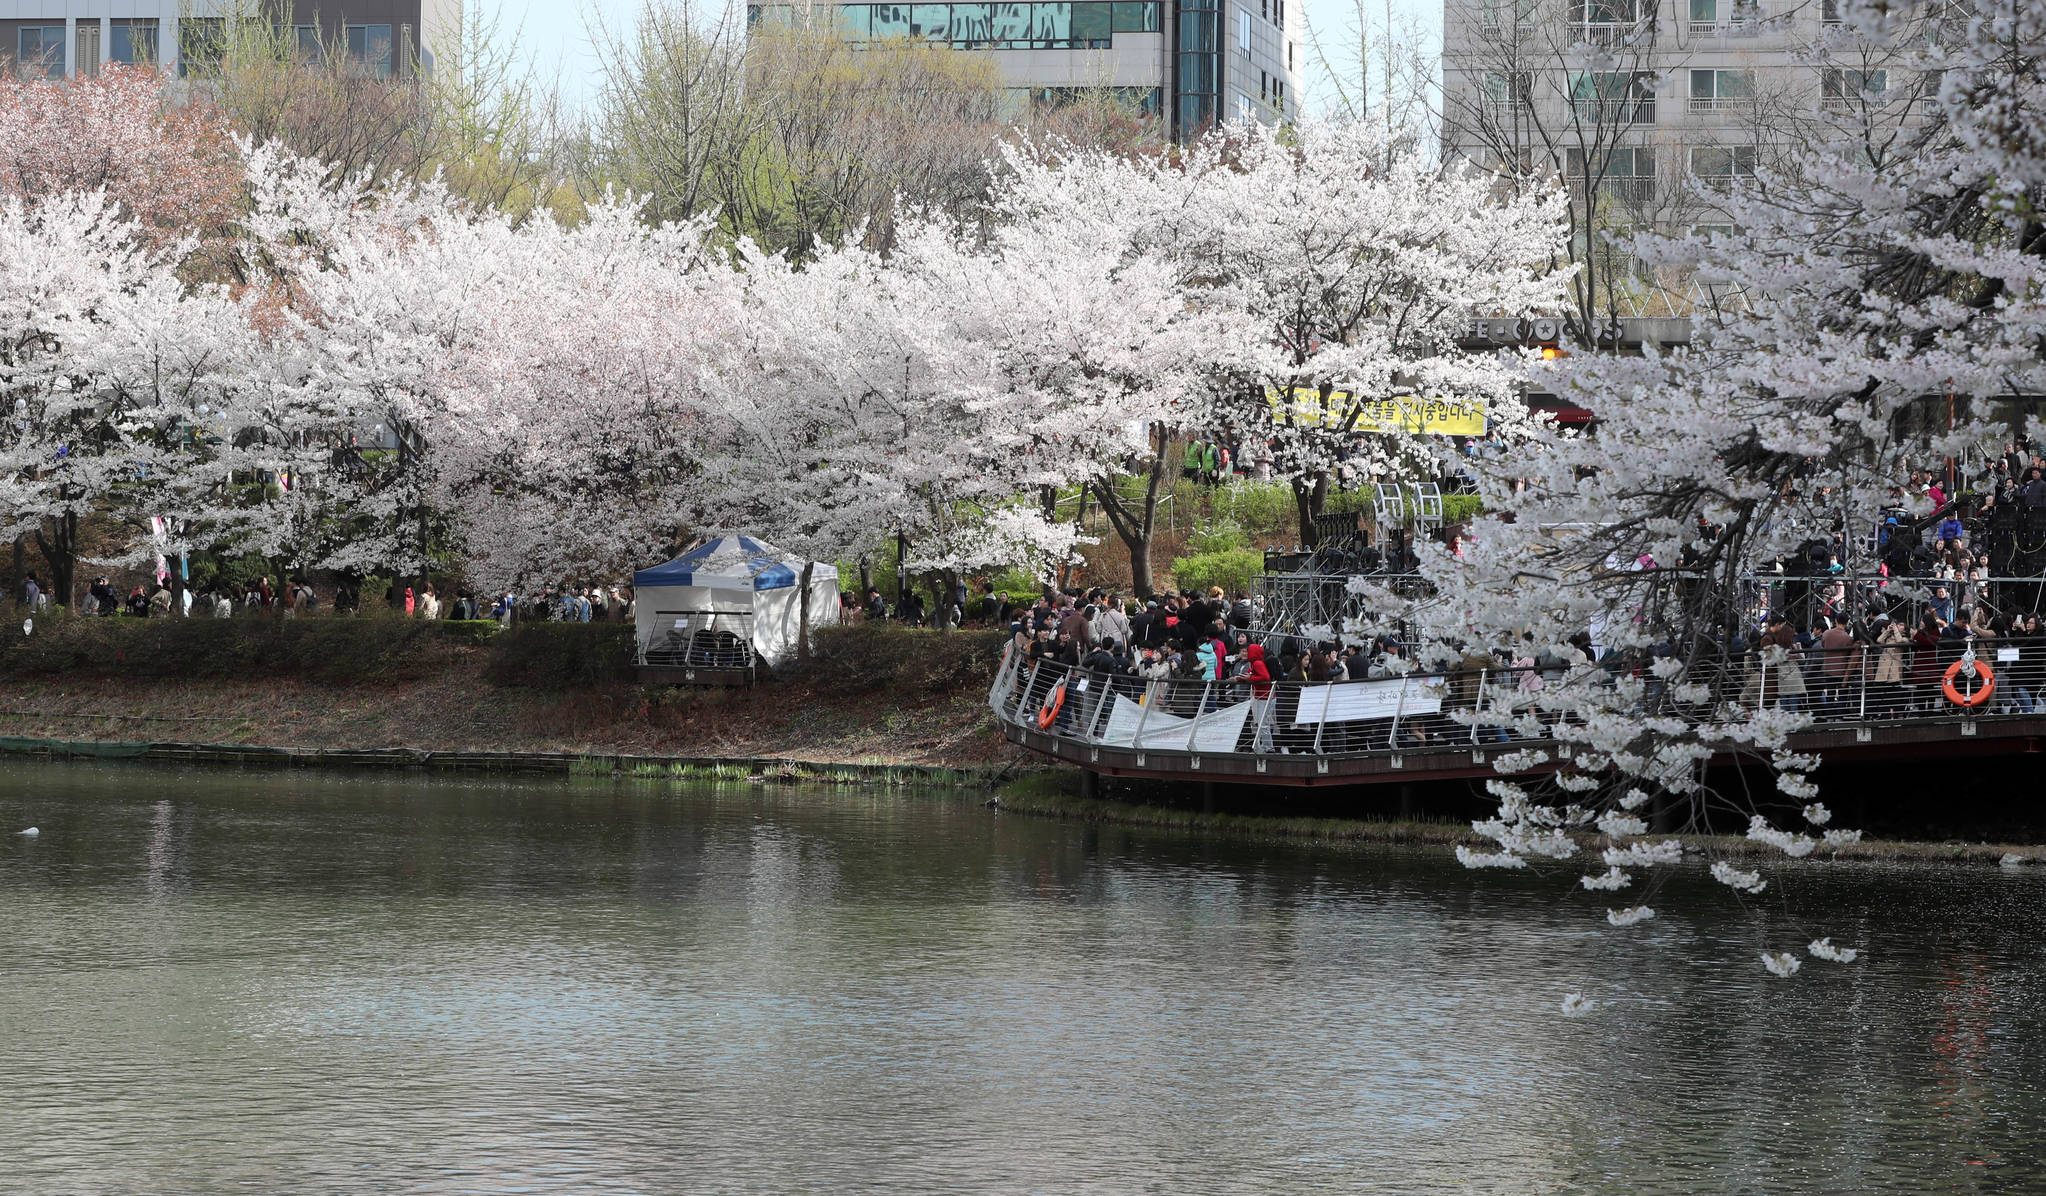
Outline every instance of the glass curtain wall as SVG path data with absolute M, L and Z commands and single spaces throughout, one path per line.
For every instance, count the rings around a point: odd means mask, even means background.
M 1219 0 L 1180 0 L 1177 17 L 1177 52 L 1175 56 L 1175 137 L 1183 142 L 1194 137 L 1216 122 L 1221 79 L 1221 14 Z

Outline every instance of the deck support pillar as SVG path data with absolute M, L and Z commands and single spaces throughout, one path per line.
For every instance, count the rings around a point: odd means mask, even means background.
M 1093 771 L 1082 769 L 1081 774 L 1081 787 L 1080 794 L 1083 799 L 1094 799 L 1099 797 L 1101 787 L 1099 774 Z
M 1218 808 L 1216 786 L 1213 781 L 1203 781 L 1201 785 L 1202 813 L 1216 813 Z
M 1656 793 L 1651 812 L 1651 827 L 1655 833 L 1674 833 L 1677 829 L 1677 801 L 1666 789 Z

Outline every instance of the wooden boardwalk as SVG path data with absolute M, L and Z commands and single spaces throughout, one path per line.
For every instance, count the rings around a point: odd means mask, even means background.
M 1172 686 L 1192 686 L 1193 694 L 1154 691 L 1146 705 L 1187 711 L 1192 717 L 1156 716 L 1170 727 L 1167 743 L 1141 729 L 1134 733 L 1102 704 L 1092 705 L 1084 719 L 1063 718 L 1043 726 L 1039 717 L 1056 680 L 1024 675 L 1018 666 L 1006 661 L 989 698 L 1005 739 L 1018 746 L 1101 777 L 1285 787 L 1342 787 L 1535 775 L 1559 769 L 1579 748 L 1551 737 L 1480 743 L 1462 727 L 1446 741 L 1439 701 L 1426 709 L 1436 721 L 1436 736 L 1422 743 L 1402 743 L 1398 714 L 1413 718 L 1414 699 L 1404 695 L 1394 718 L 1348 724 L 1343 743 L 1357 742 L 1356 727 L 1377 727 L 1367 738 L 1381 747 L 1324 751 L 1323 727 L 1315 724 L 1312 742 L 1255 751 L 1255 744 L 1272 742 L 1270 729 L 1239 713 L 1236 734 L 1223 733 L 1197 749 L 1201 721 L 1233 712 L 1242 702 L 1217 708 L 1216 689 L 1228 690 L 1231 683 L 1171 682 Z M 1877 711 L 1878 717 L 1831 716 L 1790 737 L 1789 750 L 1817 754 L 1829 765 L 2038 754 L 2046 743 L 2046 710 L 1967 710 L 1941 705 L 1922 712 Z M 1312 717 L 1310 692 L 1326 706 L 1342 686 L 1395 685 L 1399 682 L 1350 682 L 1302 690 L 1295 700 L 1295 716 Z M 1536 751 L 1547 758 L 1535 766 L 1503 774 L 1498 767 L 1502 755 Z M 1729 749 L 1708 762 L 1716 767 L 1763 759 L 1767 754 Z M 1090 678 L 1089 693 L 1113 693 L 1114 679 Z M 1407 695 L 1448 678 L 1426 678 L 1406 685 Z M 1059 668 L 1058 677 L 1076 689 L 1078 673 Z M 1285 723 L 1268 708 L 1254 710 L 1259 717 Z

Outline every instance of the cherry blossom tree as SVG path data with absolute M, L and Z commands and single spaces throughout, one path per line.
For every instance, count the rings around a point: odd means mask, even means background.
M 1550 427 L 1481 481 L 1488 509 L 1460 557 L 1431 551 L 1425 567 L 1442 587 L 1435 602 L 1407 613 L 1437 646 L 1469 639 L 1543 647 L 1575 662 L 1564 678 L 1487 716 L 1539 735 L 1538 711 L 1570 751 L 1513 752 L 1501 769 L 1560 765 L 1551 787 L 1494 782 L 1501 811 L 1477 828 L 1498 850 L 1461 853 L 1472 865 L 1519 867 L 1535 857 L 1573 857 L 1572 827 L 1593 827 L 1605 837 L 1604 873 L 1583 877 L 1585 889 L 1616 890 L 1682 851 L 1679 836 L 1648 838 L 1647 812 L 1672 831 L 1732 831 L 1793 859 L 1858 839 L 1859 831 L 1835 827 L 1810 775 L 1818 759 L 1788 750 L 1810 713 L 1742 696 L 1739 670 L 1781 668 L 1780 648 L 1741 664 L 1740 582 L 1816 540 L 1851 552 L 1892 502 L 1929 514 L 1929 501 L 1904 489 L 1907 472 L 2009 431 L 1994 409 L 2044 391 L 2046 227 L 2037 215 L 2046 183 L 2046 145 L 2040 141 L 2046 12 L 2014 0 L 1978 0 L 1965 43 L 1926 51 L 1918 66 L 1941 72 L 1939 112 L 1913 131 L 1912 153 L 1868 153 L 1868 140 L 1846 135 L 1727 197 L 1738 232 L 1636 241 L 1643 257 L 1725 280 L 1747 297 L 1741 310 L 1699 318 L 1690 346 L 1635 357 L 1597 356 L 1557 363 L 1551 385 L 1599 413 L 1595 436 Z M 1705 784 L 1704 763 L 1729 750 L 1762 762 L 1777 774 L 1775 799 L 1716 791 Z M 1883 39 L 1893 19 L 1882 4 L 1842 4 L 1853 35 Z M 1743 894 L 1763 891 L 1766 872 L 1716 862 L 1713 876 Z M 1952 395 L 1955 423 L 1910 416 Z M 1568 642 L 1589 628 L 1603 659 L 1594 663 Z M 1778 976 L 1794 973 L 1798 959 L 1779 951 L 1764 962 Z M 1830 961 L 1855 954 L 1821 939 L 1808 953 Z
M 975 292 L 986 297 L 974 334 L 1002 345 L 1002 369 L 1020 403 L 1011 417 L 1018 458 L 1041 462 L 1041 477 L 1018 482 L 1048 487 L 1083 481 L 1130 552 L 1133 589 L 1141 595 L 1151 593 L 1153 532 L 1172 428 L 1195 414 L 1212 380 L 1207 360 L 1213 345 L 1242 332 L 1232 310 L 1189 300 L 1199 277 L 1184 260 L 1159 250 L 1157 231 L 1168 223 L 1178 187 L 1153 161 L 1055 143 L 1008 149 L 994 203 L 990 250 L 1000 283 Z
M 190 241 L 158 248 L 143 225 L 116 214 L 104 191 L 56 193 L 32 202 L 0 199 L 0 403 L 8 418 L 0 433 L 0 534 L 32 535 L 53 570 L 56 594 L 71 601 L 82 522 L 96 517 L 128 533 L 115 544 L 109 563 L 139 564 L 203 547 L 276 555 L 304 531 L 301 495 L 322 487 L 341 413 L 305 393 L 300 346 L 266 336 L 260 296 L 211 284 L 187 285 L 177 270 Z
M 702 236 L 708 222 L 647 228 L 632 201 L 595 204 L 573 228 L 541 212 L 525 220 L 464 204 L 439 186 L 333 178 L 323 166 L 270 149 L 252 150 L 255 202 L 250 255 L 268 262 L 286 295 L 293 336 L 319 348 L 318 385 L 366 431 L 375 422 L 400 431 L 398 460 L 364 464 L 372 480 L 355 500 L 360 529 L 350 551 L 354 567 L 421 571 L 430 556 L 429 521 L 444 520 L 475 581 L 495 587 L 617 573 L 675 543 L 671 486 L 689 477 L 695 452 L 686 397 L 693 387 Z
M 714 356 L 713 376 L 699 391 L 705 417 L 715 429 L 696 512 L 706 529 L 753 529 L 784 546 L 826 559 L 860 555 L 900 538 L 910 570 L 951 575 L 992 565 L 1062 559 L 1075 544 L 1071 529 L 1050 523 L 1018 494 L 1043 472 L 1021 444 L 1036 426 L 1016 406 L 1030 402 L 1005 377 L 1001 344 L 986 337 L 985 312 L 1005 304 L 1013 314 L 1026 299 L 999 261 L 976 251 L 955 228 L 907 219 L 898 225 L 896 248 L 886 256 L 858 245 L 831 247 L 802 264 L 742 248 L 744 289 L 731 295 L 734 338 Z
M 1565 196 L 1552 188 L 1502 196 L 1484 175 L 1436 167 L 1366 124 L 1306 122 L 1283 131 L 1247 125 L 1189 147 L 1182 159 L 1152 167 L 1170 194 L 1152 235 L 1189 283 L 1188 302 L 1230 312 L 1236 328 L 1213 341 L 1206 359 L 1214 377 L 1197 425 L 1269 441 L 1274 474 L 1294 487 L 1302 539 L 1309 544 L 1338 462 L 1346 457 L 1361 475 L 1412 469 L 1439 447 L 1412 419 L 1386 419 L 1380 402 L 1397 397 L 1469 406 L 1502 438 L 1526 425 L 1514 362 L 1463 351 L 1457 345 L 1474 315 L 1539 313 L 1559 304 L 1568 273 L 1551 268 L 1563 250 Z

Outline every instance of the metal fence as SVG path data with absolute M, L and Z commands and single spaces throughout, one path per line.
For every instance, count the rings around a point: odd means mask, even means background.
M 1616 656 L 1578 667 L 1477 666 L 1383 678 L 1255 683 L 1248 680 L 1096 672 L 1007 650 L 989 699 L 998 718 L 1075 742 L 1138 749 L 1209 753 L 1344 755 L 1553 741 L 1563 714 L 1556 690 L 1639 682 L 1638 711 L 1704 722 L 1772 708 L 1800 713 L 1817 726 L 1933 722 L 2046 714 L 2046 638 L 1917 642 L 1891 639 L 1832 650 L 1744 652 L 1696 665 L 1684 681 L 1703 692 L 1673 687 L 1654 676 L 1650 658 Z
M 1958 611 L 1981 611 L 1987 619 L 2017 619 L 2036 615 L 2046 619 L 2046 577 L 1939 578 L 1828 574 L 1797 576 L 1757 574 L 1743 578 L 1740 588 L 1740 612 L 1749 619 L 1773 613 L 1781 614 L 1797 627 L 1812 628 L 1822 616 L 1839 623 L 1866 624 L 1880 614 L 1914 627 L 1930 609 L 1949 622 Z

